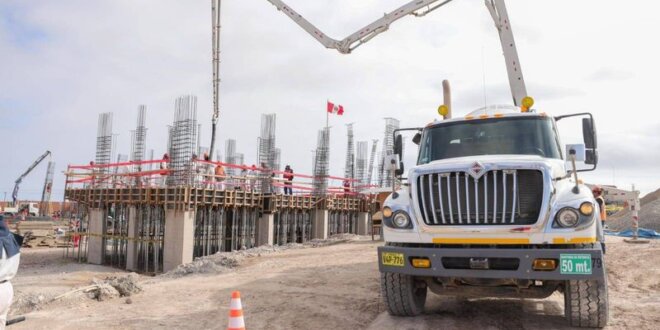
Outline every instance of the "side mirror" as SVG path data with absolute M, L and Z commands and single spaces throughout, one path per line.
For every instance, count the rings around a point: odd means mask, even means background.
M 395 170 L 395 174 L 396 176 L 400 176 L 403 175 L 404 171 L 404 164 L 403 162 L 399 162 L 399 167 Z
M 419 145 L 421 141 L 421 137 L 422 137 L 421 133 L 417 132 L 419 133 L 416 133 L 412 139 L 412 142 L 416 144 L 417 145 Z
M 597 150 L 593 149 L 591 150 L 586 150 L 585 160 L 585 164 L 592 165 L 597 165 L 598 161 L 598 154 Z
M 401 159 L 403 146 L 402 137 L 400 134 L 395 137 L 394 150 L 394 154 L 399 155 Z
M 597 149 L 597 142 L 596 129 L 593 120 L 590 118 L 583 118 L 582 123 L 583 135 L 584 143 L 587 149 Z

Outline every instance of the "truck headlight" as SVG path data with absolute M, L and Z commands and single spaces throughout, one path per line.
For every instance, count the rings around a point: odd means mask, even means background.
M 585 202 L 580 205 L 580 213 L 585 216 L 590 216 L 593 214 L 594 208 L 593 204 L 589 202 Z
M 556 220 L 559 225 L 566 228 L 575 227 L 579 222 L 579 214 L 575 209 L 571 208 L 564 208 L 559 211 L 556 217 Z
M 402 211 L 399 211 L 394 214 L 392 221 L 392 224 L 397 228 L 401 229 L 408 228 L 410 227 L 411 223 L 410 217 L 408 216 L 406 212 Z

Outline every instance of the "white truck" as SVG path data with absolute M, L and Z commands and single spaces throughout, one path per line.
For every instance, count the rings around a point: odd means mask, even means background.
M 382 293 L 390 315 L 413 316 L 422 313 L 428 290 L 440 294 L 474 297 L 503 296 L 543 298 L 558 290 L 564 292 L 566 317 L 573 327 L 604 327 L 608 319 L 607 279 L 603 255 L 602 226 L 591 190 L 577 179 L 577 171 L 595 170 L 598 160 L 596 134 L 592 115 L 587 113 L 555 117 L 533 111 L 533 100 L 527 93 L 512 31 L 504 0 L 484 0 L 500 37 L 513 100 L 513 107 L 489 107 L 477 110 L 462 118 L 451 118 L 451 105 L 447 84 L 445 84 L 445 104 L 438 109 L 444 119 L 420 129 L 412 140 L 420 145 L 416 165 L 408 171 L 407 183 L 388 197 L 383 208 L 383 231 L 386 244 L 378 249 Z M 447 4 L 453 0 L 413 0 L 341 40 L 329 37 L 281 0 L 268 0 L 325 47 L 347 54 L 388 29 L 392 23 L 406 16 L 421 17 Z M 555 122 L 571 116 L 581 116 L 584 144 L 568 146 L 564 155 Z M 402 157 L 402 137 L 395 132 L 395 153 Z M 579 169 L 575 161 L 583 161 L 592 168 Z M 402 163 L 396 174 L 400 177 L 404 173 Z M 568 170 L 565 165 L 568 159 L 571 163 Z
M 39 210 L 38 203 L 24 203 L 17 207 L 5 207 L 3 211 L 3 214 L 8 216 L 12 216 L 12 217 L 17 215 L 23 210 L 27 210 L 27 214 L 30 216 L 38 216 L 39 214 Z
M 564 292 L 566 316 L 572 326 L 605 327 L 608 315 L 606 270 L 603 259 L 601 222 L 591 190 L 576 179 L 574 168 L 566 170 L 565 159 L 575 157 L 563 154 L 555 122 L 565 116 L 554 118 L 543 113 L 523 112 L 500 107 L 496 109 L 480 109 L 464 117 L 438 121 L 422 129 L 413 140 L 419 143 L 418 163 L 408 171 L 407 183 L 384 202 L 383 216 L 384 246 L 378 248 L 382 293 L 391 315 L 412 316 L 422 313 L 428 289 L 437 294 L 476 297 L 498 296 L 544 298 L 556 291 Z M 582 113 L 587 163 L 596 166 L 596 141 L 592 117 Z M 401 135 L 396 135 L 395 153 L 401 154 Z M 573 144 L 569 150 L 581 149 Z

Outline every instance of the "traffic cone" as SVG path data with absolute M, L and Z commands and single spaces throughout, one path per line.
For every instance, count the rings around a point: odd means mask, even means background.
M 245 330 L 245 326 L 241 301 L 240 296 L 240 292 L 235 290 L 232 294 L 232 298 L 230 304 L 229 318 L 227 330 Z

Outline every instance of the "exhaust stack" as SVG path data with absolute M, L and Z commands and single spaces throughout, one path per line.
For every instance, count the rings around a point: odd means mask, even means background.
M 443 102 L 446 107 L 447 107 L 448 111 L 446 116 L 443 117 L 446 119 L 451 119 L 452 117 L 451 95 L 451 91 L 449 81 L 447 80 L 443 80 L 442 84 L 443 88 L 443 96 L 444 100 Z

